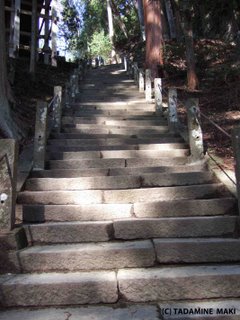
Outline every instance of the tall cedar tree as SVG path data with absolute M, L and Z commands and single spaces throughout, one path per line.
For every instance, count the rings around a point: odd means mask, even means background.
M 164 42 L 163 39 L 163 34 L 161 16 L 161 4 L 159 0 L 144 0 L 144 18 L 145 22 L 146 42 L 146 53 L 145 62 L 146 68 L 151 70 L 152 79 L 162 75 L 158 73 L 161 68 L 158 67 L 163 67 L 164 60 L 163 59 L 163 46 Z

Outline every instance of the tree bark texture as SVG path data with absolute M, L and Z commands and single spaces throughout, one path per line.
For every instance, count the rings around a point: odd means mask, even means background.
M 31 43 L 30 62 L 30 69 L 29 69 L 32 76 L 34 77 L 35 73 L 36 65 L 37 44 L 37 0 L 32 0 L 32 5 L 31 30 Z
M 5 16 L 4 1 L 0 1 L 0 58 L 0 129 L 4 136 L 8 138 L 12 138 L 16 139 L 18 137 L 17 133 L 16 128 L 12 119 L 11 112 L 8 99 L 8 95 L 10 95 L 9 88 L 10 88 L 7 77 L 6 56 L 6 52 L 5 29 Z
M 109 37 L 112 47 L 111 57 L 114 62 L 115 59 L 115 63 L 117 63 L 117 59 L 116 54 L 114 43 L 114 34 L 113 17 L 112 8 L 110 2 L 110 0 L 107 0 L 107 11 L 108 17 L 109 33 Z
M 144 16 L 145 20 L 146 42 L 146 56 L 145 60 L 146 68 L 151 70 L 152 79 L 163 76 L 159 72 L 159 67 L 163 65 L 163 34 L 161 16 L 161 6 L 160 1 L 154 0 L 144 0 Z
M 165 4 L 166 12 L 169 28 L 170 35 L 171 39 L 175 39 L 176 37 L 176 30 L 174 18 L 173 13 L 171 2 L 170 0 L 165 0 Z
M 138 14 L 139 21 L 141 32 L 142 40 L 145 41 L 146 39 L 145 31 L 144 14 L 143 4 L 143 0 L 137 0 L 135 1 Z
M 191 16 L 190 12 L 188 10 L 184 10 L 183 17 L 183 26 L 185 39 L 186 53 L 187 73 L 187 84 L 189 91 L 193 91 L 199 88 L 199 83 L 196 71 L 196 67 L 194 51 L 194 45 L 193 34 Z

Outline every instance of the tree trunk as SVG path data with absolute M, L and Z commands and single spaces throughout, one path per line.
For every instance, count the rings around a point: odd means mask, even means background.
M 12 11 L 11 12 L 11 23 L 10 28 L 9 47 L 9 56 L 12 58 L 16 58 L 18 55 L 19 48 L 20 32 L 20 14 L 21 0 L 12 0 L 11 7 Z
M 9 86 L 7 77 L 6 58 L 6 52 L 5 29 L 5 14 L 4 1 L 0 1 L 0 32 L 1 36 L 0 39 L 0 129 L 5 137 L 10 138 L 17 139 L 18 137 L 17 131 L 12 118 L 8 98 L 8 92 Z
M 143 0 L 136 0 L 135 2 L 138 13 L 139 22 L 141 31 L 142 40 L 145 41 L 146 39 L 145 31 L 144 14 L 143 4 Z
M 112 9 L 110 4 L 110 0 L 107 0 L 107 8 L 108 18 L 109 32 L 109 36 L 112 47 L 111 57 L 114 62 L 117 63 L 117 59 L 116 54 L 114 43 L 114 33 L 113 18 Z
M 171 5 L 173 10 L 173 13 L 175 18 L 176 34 L 176 38 L 178 42 L 181 42 L 183 35 L 183 33 L 181 23 L 181 16 L 178 4 L 177 5 L 176 0 L 169 0 L 171 1 Z
M 170 0 L 165 0 L 165 5 L 167 17 L 169 28 L 170 35 L 171 39 L 175 39 L 176 37 L 176 30 L 174 18 L 173 13 L 171 2 Z
M 56 60 L 57 52 L 57 33 L 58 29 L 57 22 L 57 6 L 59 5 L 57 2 L 57 0 L 52 0 L 52 17 L 51 34 L 52 51 L 51 54 L 51 65 L 57 67 L 57 58 Z
M 145 60 L 146 68 L 151 70 L 151 74 L 153 79 L 158 77 L 162 77 L 162 74 L 159 74 L 159 70 L 163 65 L 163 36 L 162 31 L 161 10 L 161 6 L 160 1 L 144 0 L 144 16 L 145 20 L 146 42 L 146 56 Z
M 183 13 L 182 17 L 183 23 L 183 28 L 185 40 L 186 52 L 187 74 L 187 85 L 189 90 L 192 91 L 198 89 L 199 85 L 198 76 L 197 78 L 194 50 L 193 30 L 192 27 L 192 13 L 190 9 L 190 4 L 189 6 L 188 1 L 184 1 L 183 6 Z
M 37 0 L 32 0 L 32 8 L 31 27 L 31 41 L 30 64 L 30 73 L 34 79 L 35 74 L 36 64 L 37 45 Z
M 114 14 L 114 18 L 116 19 L 116 23 L 117 22 L 125 37 L 128 38 L 128 34 L 126 26 L 122 19 L 120 14 L 119 13 L 117 8 L 113 0 L 110 0 L 110 2 L 111 8 Z

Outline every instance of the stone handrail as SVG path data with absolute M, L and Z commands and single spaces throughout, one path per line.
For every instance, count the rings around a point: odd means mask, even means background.
M 18 142 L 12 139 L 0 139 L 0 232 L 9 232 L 15 227 L 15 210 L 17 191 L 18 192 L 32 169 L 37 170 L 44 170 L 45 164 L 46 140 L 51 131 L 60 132 L 61 126 L 61 118 L 63 102 L 63 94 L 61 85 L 54 88 L 54 96 L 50 103 L 43 101 L 37 101 L 36 123 L 35 130 L 34 145 L 27 146 L 20 155 L 21 163 L 19 163 L 19 168 L 17 168 L 18 156 Z M 84 78 L 85 74 L 85 69 L 80 65 L 71 77 L 73 85 L 69 90 L 69 94 L 71 97 L 71 103 L 78 92 L 78 82 Z M 48 117 L 51 112 L 51 127 L 49 124 Z
M 17 165 L 18 149 L 18 145 L 16 141 L 12 139 L 1 139 L 0 142 L 0 204 L 0 231 L 9 231 L 14 228 L 15 220 L 15 210 L 16 196 L 17 174 Z
M 70 77 L 70 81 L 66 84 L 65 91 L 65 95 L 63 95 L 63 90 L 61 86 L 54 86 L 54 96 L 50 103 L 43 101 L 37 101 L 36 123 L 35 126 L 34 148 L 33 165 L 33 170 L 44 170 L 45 166 L 46 144 L 47 139 L 51 132 L 59 133 L 61 129 L 61 119 L 63 104 L 64 103 L 65 107 L 67 108 L 75 101 L 76 97 L 79 93 L 79 81 L 85 77 L 85 69 L 83 65 L 81 65 L 75 69 L 73 73 Z M 63 96 L 65 97 L 65 101 L 63 102 Z
M 186 142 L 189 143 L 190 151 L 190 162 L 204 161 L 204 151 L 203 136 L 201 124 L 201 118 L 202 114 L 199 107 L 199 100 L 195 98 L 189 98 L 184 104 L 187 111 L 187 127 L 179 120 L 177 109 L 177 90 L 173 88 L 169 88 L 167 95 L 167 107 L 167 115 L 169 130 L 174 133 L 175 132 L 181 135 Z M 152 81 L 151 72 L 148 68 L 144 71 L 137 66 L 137 63 L 132 64 L 128 61 L 125 65 L 125 71 L 132 77 L 139 88 L 140 93 L 145 91 L 145 97 L 147 102 L 153 102 L 152 95 L 154 95 L 155 101 L 155 107 L 156 113 L 163 114 L 162 79 L 157 78 Z M 232 141 L 235 157 L 236 166 L 235 167 L 236 183 L 237 191 L 233 193 L 238 195 L 239 209 L 240 207 L 240 127 L 235 127 L 232 132 Z M 152 83 L 154 83 L 154 92 L 152 92 Z

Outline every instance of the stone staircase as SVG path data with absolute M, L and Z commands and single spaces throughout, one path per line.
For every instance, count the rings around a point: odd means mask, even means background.
M 24 224 L 29 246 L 10 257 L 18 272 L 0 276 L 0 303 L 3 308 L 29 307 L 50 307 L 46 310 L 28 311 L 33 319 L 152 319 L 163 319 L 159 308 L 172 301 L 191 300 L 192 305 L 198 300 L 206 300 L 213 305 L 219 298 L 225 306 L 231 302 L 230 298 L 238 299 L 240 295 L 240 242 L 238 237 L 237 201 L 207 168 L 205 162 L 191 163 L 188 146 L 179 136 L 169 132 L 166 119 L 155 114 L 154 105 L 145 103 L 143 94 L 138 93 L 133 83 L 117 67 L 109 66 L 91 72 L 82 87 L 78 102 L 63 111 L 61 134 L 52 134 L 48 141 L 46 170 L 33 172 L 25 184 L 25 188 L 18 196 L 18 202 L 22 207 Z M 0 312 L 0 320 L 11 319 L 26 319 L 26 310 Z M 193 319 L 185 315 L 174 319 Z M 169 315 L 164 315 L 164 319 L 172 319 Z M 50 309 L 61 306 L 66 309 Z M 108 307 L 103 304 L 114 304 Z M 223 319 L 238 319 L 234 317 Z M 102 305 L 89 307 L 96 304 Z

